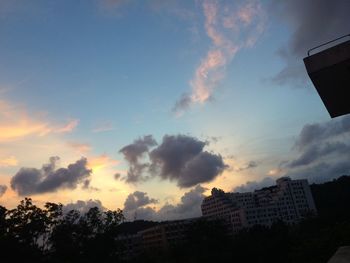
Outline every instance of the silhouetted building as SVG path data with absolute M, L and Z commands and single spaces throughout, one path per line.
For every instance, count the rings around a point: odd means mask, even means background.
M 185 241 L 189 224 L 193 223 L 193 222 L 198 219 L 194 218 L 195 219 L 190 219 L 170 221 L 165 221 L 160 224 L 150 228 L 143 230 L 137 233 L 141 236 L 141 246 L 143 250 L 161 249 L 165 249 Z
M 309 76 L 313 83 L 327 109 L 332 118 L 335 117 L 350 113 L 350 105 L 349 101 L 350 97 L 350 93 L 349 89 L 350 85 L 350 40 L 304 58 L 304 62 Z M 325 45 L 321 45 L 315 48 L 319 48 Z M 350 37 L 350 35 L 346 35 L 345 37 Z M 325 44 L 333 42 L 331 41 Z
M 150 251 L 152 252 L 156 251 L 165 250 L 171 247 L 184 242 L 187 238 L 188 226 L 198 220 L 198 218 L 193 218 L 191 219 L 178 220 L 170 221 L 166 221 L 158 223 L 154 225 L 138 231 L 133 233 L 126 233 L 118 235 L 116 238 L 120 243 L 121 249 L 120 253 L 120 257 L 125 260 L 131 259 L 139 255 L 144 252 Z
M 212 190 L 212 194 L 204 199 L 201 207 L 203 216 L 209 219 L 221 219 L 226 221 L 227 226 L 231 228 L 232 233 L 237 232 L 243 228 L 248 228 L 254 225 L 263 225 L 270 226 L 275 222 L 280 220 L 289 224 L 296 223 L 309 214 L 316 214 L 316 209 L 312 195 L 307 180 L 292 180 L 287 177 L 282 177 L 276 181 L 277 185 L 246 193 L 225 193 L 224 191 L 214 188 Z
M 121 234 L 116 237 L 116 240 L 119 241 L 118 244 L 120 247 L 119 254 L 122 260 L 128 260 L 133 258 L 141 253 L 142 251 L 141 243 L 142 239 L 140 234 L 136 233 L 137 234 Z

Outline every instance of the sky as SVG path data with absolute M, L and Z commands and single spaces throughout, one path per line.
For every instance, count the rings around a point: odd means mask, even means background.
M 68 210 L 74 208 L 83 211 L 92 206 L 114 210 L 121 207 L 127 219 L 167 220 L 200 216 L 200 203 L 214 186 L 227 191 L 248 191 L 273 184 L 277 177 L 305 178 L 311 182 L 323 182 L 350 172 L 349 156 L 350 152 L 350 116 L 331 119 L 307 75 L 302 59 L 307 55 L 308 49 L 348 33 L 350 2 L 346 0 L 285 0 L 187 0 L 100 0 L 54 1 L 0 0 L 0 204 L 12 209 L 23 197 L 30 197 L 40 206 L 49 201 L 63 203 Z

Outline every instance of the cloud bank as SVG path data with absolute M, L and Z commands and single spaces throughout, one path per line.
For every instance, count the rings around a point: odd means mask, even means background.
M 288 161 L 283 161 L 277 170 L 281 171 L 281 176 L 288 176 L 294 179 L 308 179 L 309 183 L 321 183 L 338 177 L 344 175 L 350 175 L 350 115 L 345 116 L 321 123 L 305 124 L 296 140 L 293 150 L 295 151 L 295 158 Z M 250 181 L 234 188 L 233 191 L 246 192 L 275 184 L 276 177 L 266 177 L 259 181 Z
M 123 212 L 127 220 L 139 219 L 160 221 L 163 220 L 174 220 L 186 218 L 191 218 L 201 216 L 201 204 L 204 197 L 204 192 L 207 190 L 199 185 L 184 194 L 181 198 L 181 202 L 175 205 L 170 204 L 166 204 L 157 210 L 151 206 L 157 203 L 158 201 L 152 198 L 148 197 L 147 193 L 141 192 L 135 192 L 129 195 L 126 200 L 124 204 Z
M 50 157 L 49 163 L 43 165 L 41 169 L 33 168 L 21 168 L 11 179 L 11 188 L 17 192 L 20 196 L 35 194 L 58 191 L 60 189 L 75 189 L 80 183 L 84 187 L 88 187 L 90 182 L 91 170 L 87 168 L 87 158 L 82 158 L 74 163 L 73 164 L 69 164 L 67 168 L 57 168 L 57 162 L 59 161 L 59 157 Z
M 233 188 L 233 192 L 252 192 L 252 191 L 273 185 L 276 183 L 274 178 L 269 177 L 265 177 L 260 181 L 249 181 L 244 184 L 241 185 Z
M 63 206 L 63 213 L 67 213 L 72 210 L 75 210 L 80 212 L 80 214 L 86 214 L 89 210 L 91 208 L 97 207 L 101 211 L 105 211 L 106 209 L 102 204 L 100 200 L 93 200 L 92 199 L 85 201 L 81 200 L 77 200 L 77 201 L 73 203 L 69 203 Z
M 303 127 L 297 139 L 295 146 L 297 153 L 297 157 L 289 162 L 282 164 L 284 168 L 288 169 L 287 175 L 296 178 L 307 178 L 312 182 L 321 182 L 346 174 L 350 174 L 350 165 L 349 161 L 350 155 L 350 116 L 345 116 L 343 117 L 334 119 L 324 123 L 320 123 L 308 124 Z

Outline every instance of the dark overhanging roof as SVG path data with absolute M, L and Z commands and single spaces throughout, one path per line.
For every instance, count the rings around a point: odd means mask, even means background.
M 350 40 L 344 42 L 331 47 L 310 56 L 311 51 L 349 36 L 350 39 L 350 34 L 349 34 L 326 43 L 309 50 L 308 56 L 304 58 L 304 63 L 309 76 L 313 83 L 318 93 L 332 118 L 350 113 Z

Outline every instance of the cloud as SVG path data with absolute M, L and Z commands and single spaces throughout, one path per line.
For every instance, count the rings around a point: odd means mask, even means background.
M 202 202 L 205 197 L 204 193 L 207 189 L 199 185 L 184 194 L 181 198 L 180 204 L 175 205 L 167 204 L 162 207 L 157 213 L 158 214 L 158 218 L 162 218 L 170 220 L 189 218 L 192 218 L 201 216 L 201 206 Z
M 345 115 L 344 117 L 335 119 L 324 123 L 318 123 L 308 124 L 303 127 L 297 141 L 296 145 L 299 150 L 301 150 L 311 145 L 312 144 L 316 144 L 322 141 L 333 138 L 339 136 L 346 136 L 350 134 L 350 115 Z
M 91 151 L 91 145 L 87 143 L 72 142 L 68 142 L 67 144 L 74 149 L 79 152 L 85 154 Z
M 91 199 L 86 201 L 78 200 L 74 203 L 69 203 L 63 206 L 63 213 L 67 213 L 72 210 L 75 210 L 80 212 L 80 214 L 86 214 L 89 210 L 91 208 L 97 207 L 101 211 L 105 211 L 106 209 L 102 204 L 100 200 L 93 200 Z
M 158 210 L 150 206 L 157 203 L 158 201 L 154 199 L 148 197 L 147 193 L 139 192 L 135 192 L 141 197 L 137 198 L 133 195 L 135 194 L 130 194 L 125 202 L 124 210 L 123 211 L 125 215 L 128 220 L 136 219 L 153 220 L 157 221 L 164 220 L 174 220 L 178 219 L 191 218 L 201 216 L 201 204 L 204 197 L 204 193 L 207 189 L 204 188 L 199 185 L 184 194 L 181 198 L 180 202 L 176 205 L 170 204 L 165 204 Z
M 320 163 L 316 163 L 311 166 L 308 166 L 298 170 L 291 170 L 285 175 L 292 178 L 297 179 L 303 179 L 307 178 L 309 182 L 314 183 L 321 183 L 338 177 L 344 175 L 350 175 L 350 164 L 348 160 L 340 160 L 333 162 L 329 162 L 325 161 Z
M 222 173 L 227 166 L 225 165 L 221 156 L 203 150 L 206 143 L 197 139 L 196 138 L 184 135 L 165 135 L 161 144 L 156 148 L 152 150 L 149 154 L 151 162 L 150 170 L 152 174 L 171 181 L 175 180 L 180 187 L 191 187 L 197 184 L 211 181 L 216 177 Z
M 4 167 L 17 166 L 18 164 L 18 160 L 13 156 L 9 156 L 11 157 L 5 157 L 7 158 L 0 159 L 0 167 Z
M 152 204 L 156 204 L 158 201 L 156 199 L 150 198 L 148 197 L 147 193 L 138 191 L 134 191 L 136 192 L 129 194 L 124 203 L 124 210 L 127 211 L 134 210 L 138 208 L 142 207 L 146 205 Z
M 117 180 L 119 180 L 121 178 L 121 174 L 119 173 L 115 173 L 114 175 L 114 179 Z
M 226 66 L 230 63 L 236 54 L 240 49 L 252 47 L 263 32 L 265 27 L 266 16 L 259 1 L 255 0 L 247 1 L 243 4 L 219 5 L 220 1 L 210 0 L 205 0 L 201 2 L 205 20 L 204 27 L 207 35 L 210 39 L 212 44 L 206 55 L 201 61 L 195 72 L 193 77 L 189 83 L 193 91 L 189 94 L 183 94 L 179 100 L 175 104 L 173 111 L 179 116 L 189 107 L 193 104 L 198 103 L 204 103 L 211 99 L 214 91 L 218 86 L 221 80 L 224 78 Z
M 129 164 L 129 169 L 127 173 L 126 182 L 130 182 L 132 183 L 137 182 L 143 179 L 143 172 L 149 165 L 145 163 L 141 163 L 140 161 L 143 157 L 145 153 L 148 153 L 149 149 L 158 143 L 153 139 L 152 135 L 147 135 L 142 138 L 136 139 L 133 143 L 126 146 L 118 151 L 123 154 L 125 159 Z
M 104 122 L 106 123 L 103 123 L 95 127 L 92 131 L 93 133 L 97 133 L 109 131 L 116 129 L 113 126 L 113 124 L 109 122 Z
M 59 157 L 51 157 L 48 164 L 44 164 L 41 169 L 33 168 L 21 168 L 11 179 L 11 188 L 17 192 L 20 196 L 26 195 L 43 193 L 56 191 L 60 189 L 75 189 L 79 184 L 88 185 L 90 180 L 91 171 L 87 167 L 87 158 L 82 158 L 74 163 L 73 164 L 69 164 L 67 168 L 57 168 L 56 164 L 59 160 Z
M 303 151 L 301 155 L 296 159 L 288 163 L 288 167 L 293 168 L 308 165 L 314 162 L 318 161 L 322 158 L 331 155 L 331 154 L 342 155 L 350 157 L 350 145 L 340 142 L 326 142 L 320 145 L 312 145 Z
M 257 167 L 258 165 L 258 163 L 254 161 L 249 161 L 247 164 L 241 167 L 235 168 L 235 170 L 239 172 L 242 171 L 252 169 Z
M 123 213 L 126 218 L 130 220 L 136 217 L 138 219 L 145 219 L 149 220 L 153 219 L 155 214 L 155 210 L 152 208 L 147 205 L 149 205 L 158 203 L 158 200 L 148 197 L 147 193 L 138 191 L 134 191 L 136 192 L 129 194 L 124 203 Z
M 164 135 L 161 145 L 154 147 L 157 144 L 151 135 L 135 140 L 132 144 L 123 147 L 120 151 L 129 164 L 129 169 L 125 181 L 133 183 L 144 181 L 153 177 L 158 177 L 172 181 L 176 181 L 179 187 L 191 187 L 197 184 L 211 181 L 220 174 L 227 168 L 221 156 L 204 150 L 204 148 L 208 143 L 186 135 Z M 148 157 L 149 161 L 140 162 L 140 159 Z
M 80 121 L 76 119 L 74 120 L 70 120 L 68 123 L 61 127 L 59 127 L 53 132 L 60 133 L 67 133 L 73 131 L 77 126 L 79 122 Z
M 350 116 L 344 116 L 327 122 L 321 123 L 308 124 L 303 127 L 296 141 L 294 149 L 296 152 L 296 157 L 290 161 L 282 163 L 280 167 L 286 169 L 286 175 L 296 178 L 304 177 L 309 179 L 312 182 L 319 182 L 324 181 L 346 174 L 350 174 L 350 166 L 348 161 L 350 156 Z
M 273 0 L 271 13 L 277 14 L 278 18 L 286 22 L 293 32 L 286 46 L 279 51 L 280 55 L 286 62 L 286 66 L 272 79 L 279 84 L 292 83 L 302 83 L 306 80 L 307 76 L 302 59 L 306 56 L 308 50 L 321 44 L 349 33 L 350 16 L 347 14 L 350 9 L 350 2 L 346 0 L 336 0 L 332 1 L 326 0 L 312 0 L 308 1 L 300 0 L 285 0 L 287 1 Z
M 7 190 L 7 186 L 5 185 L 0 185 L 0 197 L 2 197 L 5 193 Z
M 275 179 L 270 177 L 266 177 L 259 181 L 249 181 L 244 184 L 241 185 L 233 188 L 233 192 L 251 192 L 255 190 L 270 186 L 276 184 Z
M 118 164 L 120 162 L 118 161 L 113 159 L 107 155 L 105 154 L 101 154 L 103 155 L 92 157 L 90 157 L 88 161 L 88 165 L 87 165 L 91 170 L 95 172 L 104 168 L 108 166 L 114 166 Z
M 5 101 L 0 101 L 0 142 L 6 142 L 15 140 L 34 135 L 39 136 L 43 136 L 52 133 L 58 134 L 71 132 L 78 124 L 78 120 L 72 120 L 62 126 L 63 125 L 51 124 L 46 121 L 39 120 L 33 117 L 34 114 L 28 112 L 17 105 L 12 105 Z

